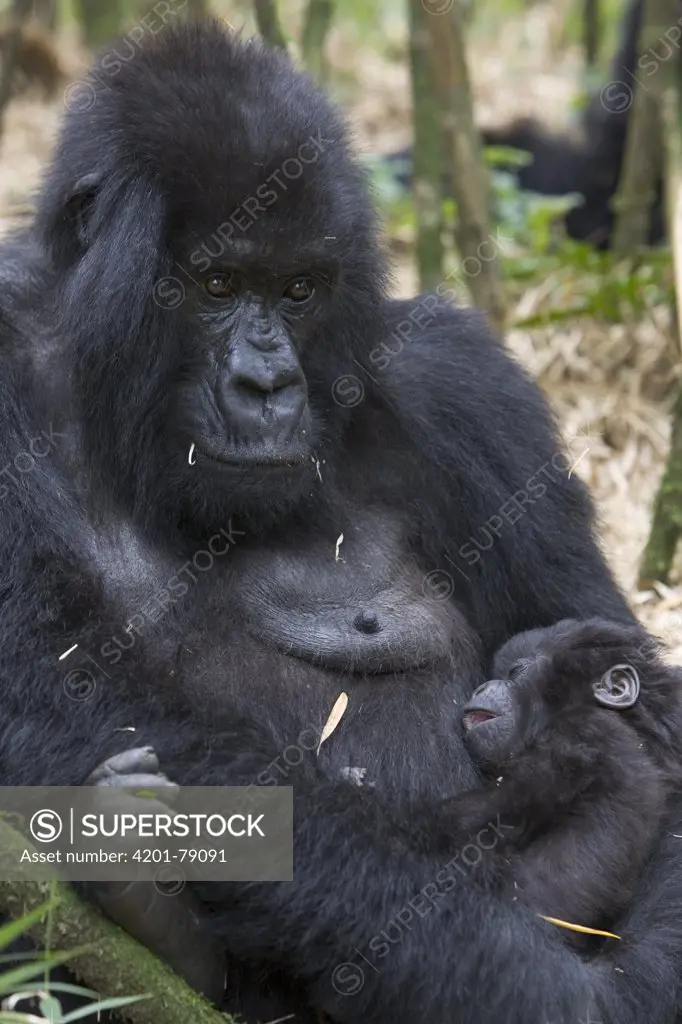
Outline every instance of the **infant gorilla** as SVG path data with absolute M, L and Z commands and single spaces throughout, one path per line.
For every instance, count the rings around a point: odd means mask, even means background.
M 639 874 L 656 840 L 670 795 L 682 780 L 680 670 L 662 664 L 655 643 L 644 630 L 594 619 L 581 622 L 565 620 L 550 628 L 534 630 L 514 637 L 499 650 L 494 663 L 494 679 L 479 686 L 464 709 L 462 720 L 468 750 L 491 779 L 482 789 L 466 792 L 445 802 L 460 835 L 477 831 L 500 815 L 502 840 L 488 863 L 495 877 L 535 911 L 589 927 L 606 926 L 631 900 Z

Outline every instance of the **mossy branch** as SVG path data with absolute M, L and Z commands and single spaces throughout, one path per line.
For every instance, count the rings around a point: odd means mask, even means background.
M 679 391 L 673 412 L 671 445 L 665 470 L 656 498 L 650 535 L 644 552 L 640 569 L 638 584 L 643 589 L 649 588 L 654 581 L 667 582 L 682 531 L 682 390 Z
M 600 0 L 583 0 L 583 46 L 587 68 L 592 68 L 596 63 L 599 51 L 600 35 Z
M 94 908 L 80 900 L 71 888 L 47 878 L 43 881 L 26 879 L 19 881 L 0 881 L 0 911 L 15 920 L 42 906 L 52 897 L 55 903 L 43 920 L 28 930 L 38 946 L 78 951 L 76 956 L 68 961 L 68 967 L 79 979 L 103 998 L 148 995 L 149 998 L 116 1011 L 134 1024 L 233 1024 L 232 1018 L 220 1013 L 196 993 L 168 967 Z M 33 849 L 26 839 L 0 821 L 0 864 L 18 865 L 22 850 Z
M 661 101 L 670 84 L 670 74 L 678 69 L 676 54 L 673 60 L 656 62 L 649 57 L 646 62 L 647 73 L 640 71 L 628 88 L 632 89 L 632 108 L 629 115 L 626 143 L 621 175 L 613 205 L 616 214 L 612 246 L 617 255 L 627 256 L 648 242 L 652 208 L 662 176 L 663 160 L 663 146 L 661 116 Z M 662 41 L 666 30 L 676 22 L 676 0 L 644 0 L 641 25 L 637 43 L 637 54 L 644 54 Z M 606 116 L 618 116 L 608 112 Z

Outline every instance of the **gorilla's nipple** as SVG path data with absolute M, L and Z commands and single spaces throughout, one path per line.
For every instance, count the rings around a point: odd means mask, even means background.
M 359 631 L 368 634 L 372 634 L 378 632 L 380 628 L 378 616 L 374 611 L 365 610 L 358 614 L 354 621 L 354 626 Z

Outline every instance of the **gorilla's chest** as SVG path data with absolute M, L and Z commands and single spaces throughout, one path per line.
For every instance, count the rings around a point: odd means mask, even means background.
M 151 551 L 133 533 L 116 531 L 118 546 L 101 544 L 96 559 L 100 575 L 119 611 L 126 649 L 135 649 L 134 656 L 152 660 L 155 674 L 165 675 L 164 665 L 200 695 L 202 677 L 212 691 L 233 689 L 226 677 L 258 679 L 266 675 L 273 685 L 279 677 L 288 688 L 293 673 L 298 681 L 336 676 L 330 687 L 337 687 L 339 674 L 353 678 L 385 676 L 431 676 L 454 665 L 464 674 L 478 663 L 478 641 L 452 598 L 451 576 L 421 564 L 414 556 L 400 514 L 369 507 L 347 514 L 341 524 L 316 523 L 268 540 L 226 530 L 184 561 Z M 153 624 L 142 617 L 152 594 L 162 606 Z
M 98 553 L 99 574 L 107 579 L 123 623 L 137 621 L 138 633 L 122 626 L 110 645 L 123 648 L 117 657 L 142 660 L 154 686 L 174 691 L 206 720 L 207 729 L 220 722 L 220 710 L 242 705 L 276 721 L 279 732 L 297 742 L 298 735 L 318 734 L 341 690 L 351 695 L 343 727 L 324 755 L 335 767 L 362 766 L 372 779 L 390 778 L 407 793 L 438 777 L 451 784 L 454 771 L 471 771 L 466 758 L 452 756 L 459 737 L 455 721 L 457 704 L 480 680 L 479 640 L 452 599 L 447 573 L 433 576 L 435 566 L 423 566 L 413 554 L 400 517 L 366 511 L 328 529 L 320 523 L 283 540 L 255 543 L 246 535 L 235 536 L 229 550 L 224 540 L 202 546 L 214 555 L 158 561 L 140 546 L 123 545 L 132 556 L 121 557 L 122 551 Z M 153 626 L 142 616 L 152 594 L 156 595 L 155 607 L 172 602 Z M 415 770 L 416 763 L 425 766 L 424 779 Z
M 371 674 L 407 671 L 449 658 L 454 647 L 469 635 L 461 614 L 451 600 L 447 585 L 439 589 L 409 553 L 398 519 L 365 512 L 358 524 L 349 521 L 341 531 L 319 529 L 313 536 L 296 538 L 296 543 L 263 545 L 257 550 L 240 549 L 237 545 L 231 555 L 228 602 L 235 615 L 228 629 L 246 630 L 250 637 L 288 656 L 332 670 Z
M 342 727 L 325 749 L 325 762 L 332 771 L 354 766 L 365 769 L 369 780 L 414 796 L 425 783 L 446 789 L 471 770 L 466 758 L 461 757 L 456 716 L 458 701 L 479 681 L 480 655 L 478 640 L 452 599 L 446 573 L 434 579 L 411 553 L 399 519 L 366 512 L 357 522 L 346 520 L 342 529 L 320 530 L 295 538 L 296 543 L 262 545 L 256 550 L 237 544 L 232 550 L 223 595 L 216 589 L 188 632 L 181 659 L 183 688 L 201 704 L 260 706 L 266 716 L 276 707 L 279 727 L 288 720 L 287 732 L 294 744 L 319 734 L 341 690 L 350 696 Z M 429 765 L 424 777 L 416 768 Z
M 425 571 L 409 553 L 398 518 L 366 511 L 356 522 L 347 520 L 342 529 L 320 526 L 283 543 L 235 546 L 230 552 L 220 588 L 210 594 L 203 620 L 214 622 L 219 633 L 233 644 L 245 635 L 264 646 L 323 669 L 362 674 L 394 673 L 418 669 L 450 657 L 453 648 L 468 630 L 447 589 L 434 589 Z

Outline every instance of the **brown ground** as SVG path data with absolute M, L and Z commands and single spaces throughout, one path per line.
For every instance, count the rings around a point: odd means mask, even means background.
M 653 310 L 643 323 L 613 326 L 586 319 L 553 329 L 511 331 L 507 341 L 512 352 L 536 376 L 550 398 L 574 454 L 584 453 L 576 470 L 591 486 L 599 507 L 603 544 L 616 574 L 634 602 L 644 623 L 669 643 L 676 661 L 682 659 L 682 587 L 638 593 L 634 586 L 637 564 L 648 532 L 652 502 L 666 454 L 669 430 L 670 381 L 676 369 L 665 310 Z M 533 112 L 548 120 L 569 105 L 579 67 L 579 54 L 557 50 L 561 27 L 561 0 L 534 6 L 524 20 L 505 21 L 503 39 L 483 43 L 474 35 L 471 47 L 471 66 L 480 120 L 498 124 L 521 113 Z M 345 91 L 361 151 L 388 150 L 409 140 L 409 92 L 405 65 L 380 59 L 374 48 L 365 50 L 352 32 L 336 29 L 330 47 L 334 66 L 352 70 L 356 83 Z M 9 107 L 0 153 L 0 231 L 5 229 L 30 207 L 32 191 L 51 149 L 63 101 L 46 106 L 34 100 L 19 99 Z M 415 289 L 413 270 L 407 263 L 396 268 L 396 292 L 407 294 Z M 529 290 L 520 303 L 526 316 L 553 283 L 550 279 Z M 68 65 L 78 78 L 81 58 L 74 47 L 67 44 Z M 389 27 L 385 35 L 396 46 L 404 45 L 399 26 Z

